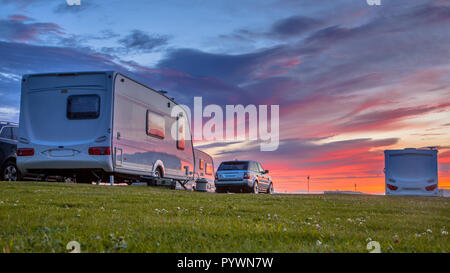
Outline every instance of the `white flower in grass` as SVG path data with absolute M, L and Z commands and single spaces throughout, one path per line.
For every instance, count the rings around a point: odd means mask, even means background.
M 287 230 L 284 226 L 283 231 L 284 232 L 288 231 Z
M 432 233 L 432 230 L 431 229 L 427 229 L 426 232 L 428 233 Z
M 399 241 L 399 237 L 396 233 L 393 238 L 394 239 L 394 243 L 398 243 Z
M 448 232 L 444 230 L 442 231 L 442 235 L 448 235 Z
M 351 223 L 353 221 L 351 220 L 353 219 L 349 218 L 346 220 Z
M 316 246 L 320 247 L 322 244 L 323 243 L 319 240 L 316 241 Z

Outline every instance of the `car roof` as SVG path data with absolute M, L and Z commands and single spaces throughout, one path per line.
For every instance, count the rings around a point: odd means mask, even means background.
M 0 128 L 2 128 L 6 126 L 17 127 L 18 127 L 18 124 L 14 122 L 4 121 L 0 121 Z
M 220 164 L 225 163 L 241 162 L 244 163 L 244 162 L 248 163 L 252 162 L 254 163 L 258 163 L 258 162 L 250 160 L 236 160 L 232 161 L 224 161 Z

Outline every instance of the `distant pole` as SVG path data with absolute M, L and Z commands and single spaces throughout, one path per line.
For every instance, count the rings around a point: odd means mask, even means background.
M 355 193 L 357 190 L 357 184 L 355 182 L 354 186 L 355 188 Z
M 307 179 L 308 183 L 307 181 L 308 185 L 307 183 L 308 192 L 309 194 L 310 190 L 310 176 L 307 176 Z

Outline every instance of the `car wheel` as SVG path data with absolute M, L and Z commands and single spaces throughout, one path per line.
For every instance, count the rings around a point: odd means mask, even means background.
M 256 181 L 255 181 L 253 186 L 253 190 L 252 193 L 254 194 L 258 194 L 259 192 L 258 182 Z
M 274 188 L 273 190 L 273 185 L 271 182 L 267 190 L 267 194 L 273 194 Z
M 17 168 L 16 164 L 12 161 L 8 161 L 5 165 L 2 171 L 2 180 L 7 181 L 16 181 L 20 180 L 20 173 Z

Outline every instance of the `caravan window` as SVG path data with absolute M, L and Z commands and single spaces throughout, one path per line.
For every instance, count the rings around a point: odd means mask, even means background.
M 184 150 L 185 148 L 185 132 L 184 123 L 181 117 L 180 116 L 177 120 L 177 128 L 178 126 L 177 135 L 177 149 Z
M 147 126 L 146 124 L 147 135 L 162 139 L 164 139 L 165 135 L 165 121 L 164 117 L 148 110 L 147 113 Z
M 208 163 L 206 163 L 206 169 L 205 173 L 208 175 L 211 175 L 213 171 L 213 169 L 212 164 Z
M 202 170 L 204 169 L 204 160 L 200 159 L 199 162 L 199 169 Z
M 67 106 L 67 115 L 68 119 L 74 120 L 85 119 L 95 119 L 99 117 L 100 111 L 100 97 L 97 95 L 73 95 L 68 97 Z

